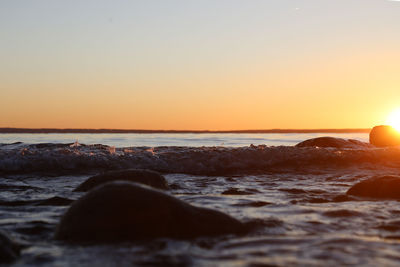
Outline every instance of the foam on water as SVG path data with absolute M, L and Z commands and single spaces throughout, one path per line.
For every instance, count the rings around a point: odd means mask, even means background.
M 400 229 L 398 200 L 363 199 L 346 195 L 346 191 L 358 182 L 381 175 L 399 175 L 400 161 L 400 148 L 376 148 L 358 142 L 349 148 L 245 145 L 235 147 L 219 146 L 119 146 L 115 144 L 83 144 L 70 139 L 68 143 L 58 141 L 54 143 L 9 143 L 0 145 L 0 228 L 26 245 L 14 266 L 127 266 L 322 266 L 352 265 L 375 266 L 397 266 L 400 262 Z M 55 241 L 53 237 L 58 222 L 70 203 L 86 193 L 72 191 L 93 173 L 100 173 L 106 169 L 147 168 L 163 172 L 170 188 L 168 193 L 191 204 L 222 211 L 244 222 L 257 222 L 259 226 L 256 230 L 244 235 L 226 235 L 214 238 L 203 237 L 188 241 L 164 239 L 116 244 L 83 246 Z
M 400 167 L 400 148 L 372 148 L 361 145 L 352 149 L 308 147 L 252 145 L 244 147 L 133 147 L 117 148 L 104 145 L 87 145 L 75 143 L 71 144 L 40 144 L 28 145 L 21 143 L 13 144 L 3 144 L 0 148 L 0 172 L 5 173 L 56 172 L 81 173 L 104 170 L 130 168 L 145 168 L 167 173 L 184 173 L 208 175 L 246 173 L 263 173 L 273 171 L 303 170 L 321 168 L 334 168 L 386 166 Z

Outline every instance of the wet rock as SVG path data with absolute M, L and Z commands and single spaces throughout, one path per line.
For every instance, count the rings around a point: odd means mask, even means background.
M 0 263 L 9 263 L 15 260 L 19 257 L 20 250 L 21 248 L 19 244 L 18 244 L 10 238 L 3 232 L 0 231 Z
M 91 177 L 76 188 L 74 191 L 79 192 L 84 192 L 88 191 L 97 186 L 108 182 L 120 180 L 139 183 L 143 184 L 159 189 L 168 189 L 167 181 L 162 175 L 154 171 L 141 169 L 128 169 L 126 170 L 122 170 L 112 171 L 101 174 Z
M 122 181 L 116 181 L 102 185 L 90 191 L 80 199 L 74 202 L 62 218 L 57 228 L 55 235 L 56 239 L 77 242 L 103 242 L 130 241 L 163 237 L 182 239 L 189 239 L 202 236 L 213 236 L 234 233 L 242 233 L 248 229 L 247 225 L 223 213 L 214 210 L 192 206 L 174 197 L 149 187 L 134 183 Z
M 369 140 L 371 144 L 379 147 L 396 146 L 400 145 L 400 134 L 397 130 L 390 126 L 384 125 L 380 125 L 382 126 L 375 126 L 371 131 L 369 135 Z
M 388 176 L 375 177 L 358 183 L 353 186 L 348 190 L 346 194 L 351 195 L 362 197 L 376 198 L 381 199 L 400 199 L 400 176 L 392 176 L 390 175 Z
M 320 137 L 316 138 L 310 139 L 304 141 L 297 144 L 296 147 L 325 147 L 344 148 L 352 148 L 369 147 L 369 144 L 358 140 L 350 139 L 346 139 L 330 137 Z

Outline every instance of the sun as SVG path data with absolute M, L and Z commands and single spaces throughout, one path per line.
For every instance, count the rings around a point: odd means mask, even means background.
M 386 123 L 394 128 L 398 131 L 400 131 L 400 108 L 395 110 L 388 116 Z

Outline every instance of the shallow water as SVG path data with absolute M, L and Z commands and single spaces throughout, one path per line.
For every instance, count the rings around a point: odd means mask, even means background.
M 381 175 L 399 175 L 400 159 L 400 149 L 357 148 L 353 149 L 277 147 L 264 146 L 231 148 L 227 147 L 134 147 L 113 149 L 107 146 L 88 146 L 43 144 L 39 146 L 24 144 L 3 145 L 0 149 L 0 228 L 27 246 L 13 266 L 232 266 L 314 266 L 329 265 L 397 266 L 400 262 L 400 206 L 398 201 L 349 198 L 344 195 L 349 188 L 359 181 Z M 260 227 L 245 235 L 226 235 L 214 238 L 204 237 L 189 241 L 162 239 L 145 242 L 128 242 L 119 244 L 84 246 L 67 244 L 53 239 L 54 230 L 61 216 L 68 207 L 68 200 L 76 200 L 85 193 L 71 192 L 74 188 L 93 174 L 101 172 L 100 167 L 111 169 L 121 167 L 150 167 L 163 171 L 171 189 L 169 193 L 191 204 L 223 211 L 244 222 L 257 221 Z M 226 166 L 215 171 L 216 166 Z M 111 163 L 104 167 L 105 162 Z
M 40 206 L 29 204 L 17 206 L 1 205 L 0 227 L 29 245 L 14 266 L 40 265 L 49 266 L 79 265 L 94 266 L 141 265 L 151 266 L 156 265 L 162 266 L 169 265 L 187 266 L 191 265 L 208 266 L 218 265 L 231 266 L 260 266 L 256 264 L 269 264 L 282 266 L 295 265 L 335 265 L 339 264 L 376 265 L 395 265 L 399 264 L 400 234 L 400 207 L 397 201 L 339 201 L 335 198 L 345 193 L 350 186 L 359 181 L 383 172 L 383 171 L 354 170 L 322 171 L 318 174 L 292 173 L 234 176 L 197 176 L 181 174 L 170 174 L 165 176 L 174 189 L 170 193 L 192 204 L 216 209 L 227 213 L 243 221 L 260 220 L 263 226 L 245 236 L 223 236 L 216 238 L 201 238 L 191 241 L 185 241 L 162 239 L 150 242 L 126 243 L 115 245 L 85 246 L 71 245 L 53 240 L 53 232 L 62 213 L 66 210 L 67 206 Z M 86 179 L 88 175 L 49 177 L 28 175 L 3 177 L 2 182 L 10 187 L 2 190 L 1 201 L 29 201 L 45 199 L 55 196 L 76 200 L 82 193 L 71 192 L 78 184 Z M 233 189 L 242 194 L 231 195 L 224 193 Z M 385 174 L 399 172 L 392 169 L 386 169 Z

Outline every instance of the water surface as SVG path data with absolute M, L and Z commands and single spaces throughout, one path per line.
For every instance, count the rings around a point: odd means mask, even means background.
M 264 144 L 272 146 L 284 145 L 288 146 L 296 144 L 307 139 L 325 136 L 330 136 L 334 137 L 356 139 L 362 141 L 368 142 L 368 133 L 344 133 L 338 134 L 316 133 L 305 133 L 273 134 L 239 134 L 235 133 L 229 134 L 218 133 L 212 134 L 208 133 L 194 134 L 187 133 L 173 134 L 166 133 L 156 134 L 127 134 L 123 133 L 119 134 L 77 134 L 73 133 L 61 134 L 50 133 L 46 134 L 33 134 L 25 133 L 23 134 L 0 134 L 0 143 L 11 143 L 15 142 L 34 143 L 72 143 L 76 141 L 85 144 L 101 144 L 118 147 L 141 146 L 190 146 L 194 147 L 203 146 L 235 146 L 233 147 Z
M 357 182 L 373 177 L 385 175 L 399 175 L 400 163 L 400 148 L 373 148 L 361 146 L 349 149 L 311 147 L 307 148 L 294 148 L 293 144 L 318 134 L 259 135 L 201 134 L 166 135 L 98 134 L 1 135 L 0 158 L 0 229 L 27 245 L 13 266 L 289 266 L 327 266 L 350 265 L 375 266 L 398 266 L 400 262 L 400 206 L 398 201 L 354 198 L 345 197 L 346 191 Z M 146 242 L 127 242 L 118 244 L 82 246 L 54 240 L 53 235 L 59 220 L 70 204 L 49 201 L 56 197 L 65 201 L 79 199 L 84 193 L 72 192 L 75 187 L 92 175 L 109 169 L 128 168 L 151 168 L 163 173 L 172 189 L 168 193 L 193 205 L 220 210 L 244 222 L 256 222 L 260 227 L 245 235 L 225 235 L 213 238 L 203 237 L 187 241 L 162 238 Z M 366 134 L 336 135 L 361 140 L 367 139 Z M 83 145 L 85 140 L 88 144 L 102 143 L 104 145 Z M 62 145 L 62 143 L 74 143 L 78 139 L 79 143 Z M 10 144 L 17 141 L 25 143 Z

